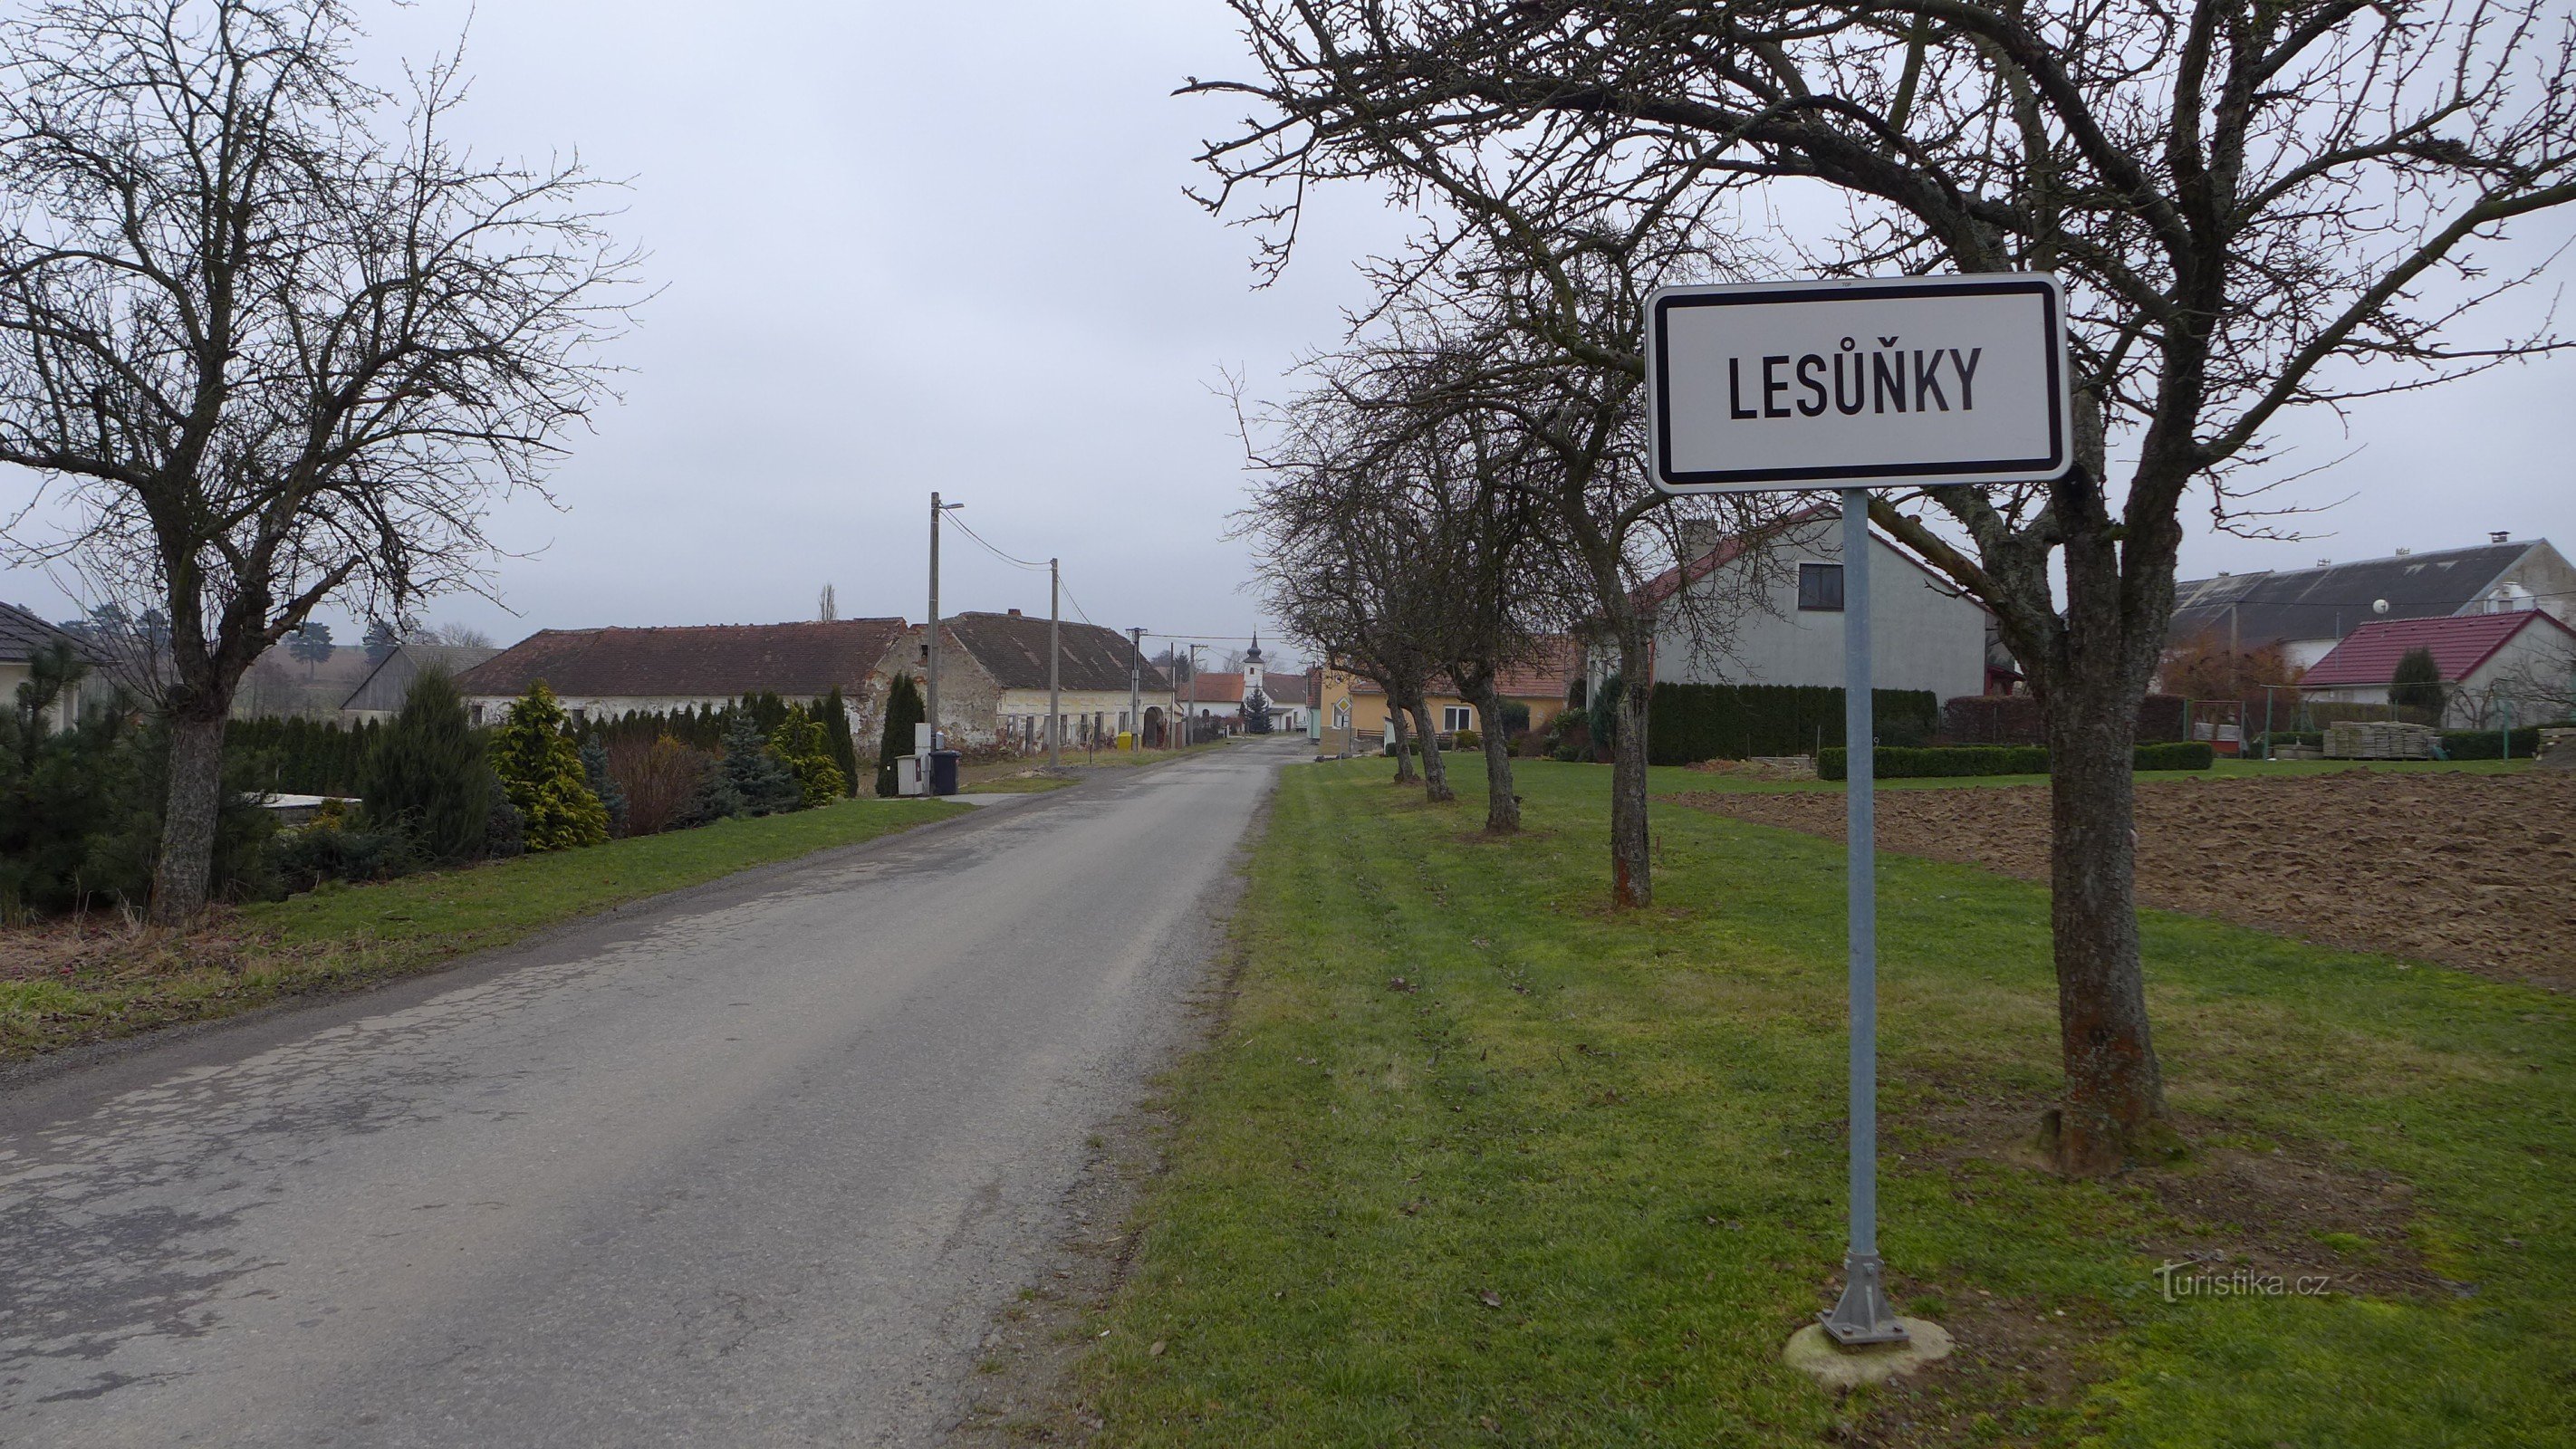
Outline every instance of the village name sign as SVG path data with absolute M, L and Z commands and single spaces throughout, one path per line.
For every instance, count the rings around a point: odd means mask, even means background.
M 1666 493 L 1738 493 L 1832 488 L 1841 491 L 1846 760 L 1848 977 L 1850 986 L 1848 1242 L 1839 1301 L 1790 1343 L 1794 1361 L 1812 1338 L 1842 1349 L 1939 1355 L 1949 1341 L 1937 1325 L 1898 1318 L 1885 1291 L 1877 1240 L 1875 1080 L 1876 994 L 1869 489 L 2037 482 L 2060 477 L 2072 463 L 2064 298 L 2057 278 L 2039 273 L 1663 288 L 1647 298 L 1649 438 L 1652 481 Z
M 1764 491 L 1825 486 L 2027 482 L 2057 477 L 2070 463 L 2062 296 L 2054 276 L 2013 274 L 1661 289 L 1648 302 L 1650 446 L 1657 485 L 1669 492 Z

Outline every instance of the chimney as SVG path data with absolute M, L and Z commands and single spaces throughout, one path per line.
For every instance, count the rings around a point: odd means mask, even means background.
M 2490 543 L 2501 544 L 2509 542 L 2510 538 L 2509 530 L 2490 531 Z
M 1022 611 L 1016 607 L 1008 608 L 1008 616 L 1014 618 L 1018 618 L 1022 617 Z

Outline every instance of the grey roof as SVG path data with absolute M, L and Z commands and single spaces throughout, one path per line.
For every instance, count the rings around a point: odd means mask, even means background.
M 2370 620 L 2445 617 L 2466 609 L 2530 550 L 2547 546 L 2545 541 L 2526 540 L 2373 559 L 2302 570 L 2253 572 L 2178 583 L 2170 638 L 2178 643 L 2214 629 L 2223 637 L 2232 626 L 2244 647 L 2258 647 L 2281 640 L 2339 638 Z M 2387 614 L 2374 613 L 2375 602 L 2384 599 L 2390 604 Z
M 0 602 L 0 661 L 23 662 L 58 644 L 70 643 L 79 658 L 92 665 L 104 665 L 112 662 L 110 656 L 89 641 L 47 622 L 31 612 L 16 605 Z
M 999 687 L 1007 689 L 1043 689 L 1048 687 L 1047 646 L 1049 620 L 1012 613 L 961 613 L 946 620 L 946 635 L 970 656 Z M 1123 691 L 1129 687 L 1135 652 L 1128 636 L 1106 627 L 1065 621 L 1059 627 L 1061 660 L 1058 670 L 1060 688 L 1092 691 Z M 1142 688 L 1147 692 L 1168 692 L 1170 684 L 1149 661 L 1142 668 Z
M 402 708 L 413 680 L 423 668 L 435 667 L 454 677 L 500 652 L 494 647 L 403 643 L 390 652 L 343 701 L 341 709 L 353 711 L 395 711 Z

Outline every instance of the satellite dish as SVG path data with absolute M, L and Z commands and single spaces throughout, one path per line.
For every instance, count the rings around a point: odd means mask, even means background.
M 2383 598 L 2375 600 L 2372 606 L 2372 610 L 2375 615 L 2386 615 L 2390 609 L 2389 601 Z

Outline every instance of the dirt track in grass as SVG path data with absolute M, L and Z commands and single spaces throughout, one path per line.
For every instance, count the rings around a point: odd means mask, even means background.
M 2141 782 L 2137 792 L 2140 897 L 2145 904 L 2220 918 L 2332 946 L 2426 960 L 2564 992 L 2576 990 L 2576 774 L 2534 771 L 2509 775 L 2354 771 L 2281 780 L 2184 778 Z M 2044 786 L 1882 790 L 1877 802 L 1879 843 L 1898 852 L 1971 864 L 2026 879 L 2046 880 L 2050 830 Z M 1786 793 L 1692 793 L 1677 799 L 1728 816 L 1840 840 L 1845 807 L 1839 790 Z

